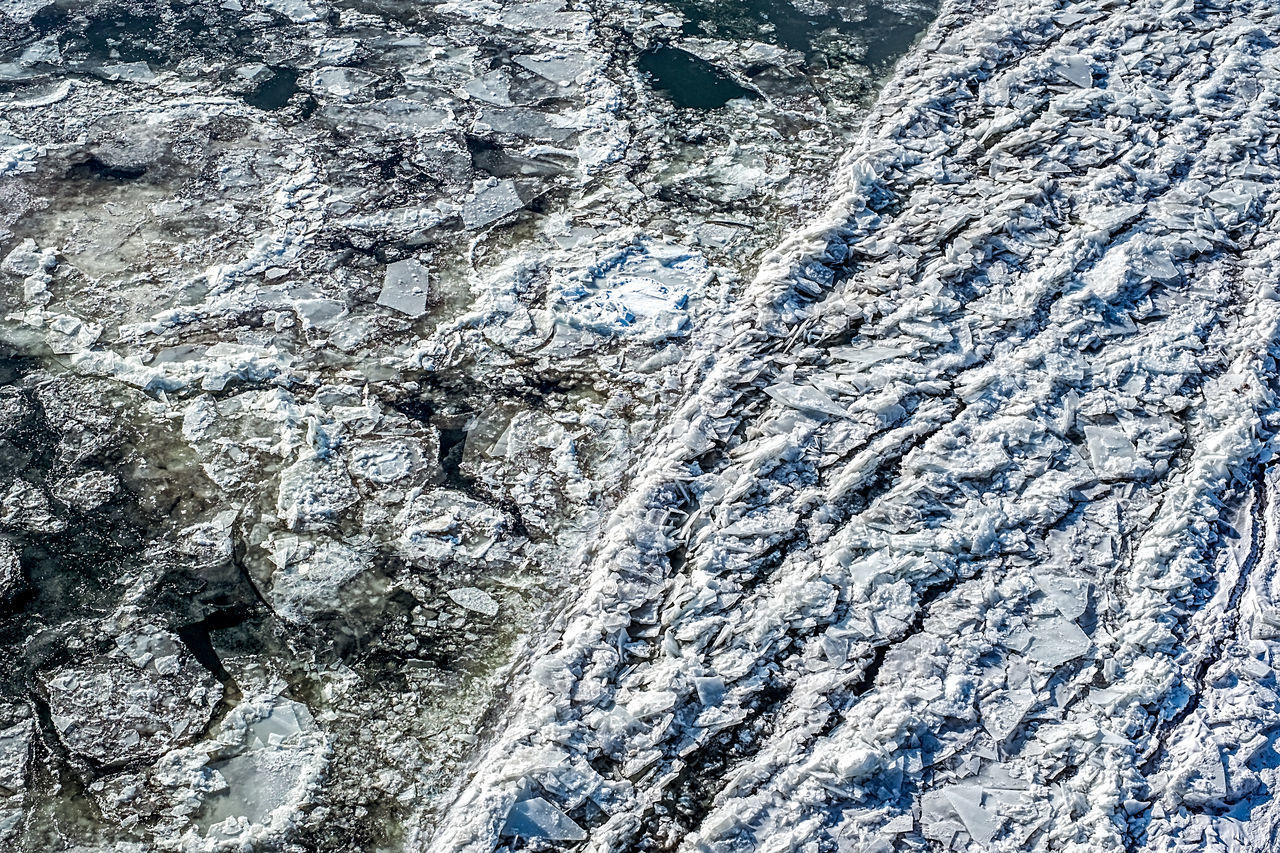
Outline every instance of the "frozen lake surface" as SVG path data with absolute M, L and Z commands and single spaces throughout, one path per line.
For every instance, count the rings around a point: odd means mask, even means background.
M 1273 850 L 1278 727 L 1275 478 L 1280 22 L 1275 4 L 1004 0 L 877 4 L 772 0 L 647 3 L 235 0 L 222 4 L 0 0 L 0 627 L 12 663 L 0 676 L 0 846 L 21 851 L 546 851 L 836 853 L 929 850 Z

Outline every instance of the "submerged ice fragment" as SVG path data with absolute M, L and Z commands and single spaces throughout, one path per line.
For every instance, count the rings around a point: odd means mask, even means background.
M 429 293 L 428 280 L 428 269 L 418 261 L 410 259 L 395 262 L 387 266 L 382 287 L 377 303 L 415 318 L 425 313 Z
M 518 193 L 515 181 L 510 179 L 476 183 L 472 197 L 463 203 L 462 216 L 465 227 L 472 230 L 487 226 L 522 208 L 524 204 Z
M 530 839 L 541 839 L 553 841 L 581 841 L 586 839 L 587 835 L 583 829 L 559 808 L 539 796 L 514 803 L 509 811 L 503 830 L 504 835 Z
M 448 596 L 457 604 L 465 609 L 491 617 L 497 615 L 499 608 L 497 601 L 483 590 L 473 587 L 462 587 L 448 591 Z

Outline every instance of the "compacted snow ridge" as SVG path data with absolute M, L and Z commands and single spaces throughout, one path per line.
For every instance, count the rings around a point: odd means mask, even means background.
M 1280 144 L 1280 10 L 1272 3 L 960 1 L 951 3 L 887 85 L 835 178 L 843 194 L 824 219 L 787 239 L 765 262 L 731 314 L 701 330 L 685 368 L 694 388 L 649 446 L 630 490 L 603 526 L 564 614 L 512 683 L 509 704 L 438 828 L 419 838 L 420 850 L 760 851 L 1019 850 L 1273 850 L 1280 819 L 1272 798 L 1278 775 L 1276 476 L 1269 463 L 1276 424 Z

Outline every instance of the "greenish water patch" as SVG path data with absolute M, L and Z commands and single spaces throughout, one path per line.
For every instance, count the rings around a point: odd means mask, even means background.
M 285 107 L 293 96 L 300 91 L 298 84 L 299 72 L 295 69 L 284 67 L 272 68 L 272 76 L 245 96 L 246 103 L 258 109 L 266 111 L 276 111 Z
M 715 66 L 684 50 L 662 45 L 645 51 L 639 56 L 637 64 L 640 71 L 651 77 L 654 87 L 664 92 L 679 106 L 698 109 L 713 109 L 722 107 L 735 98 L 756 98 L 756 94 L 735 82 Z

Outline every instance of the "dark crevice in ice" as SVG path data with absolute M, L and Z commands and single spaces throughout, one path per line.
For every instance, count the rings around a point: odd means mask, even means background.
M 67 177 L 73 179 L 95 178 L 109 180 L 125 181 L 140 178 L 148 171 L 144 165 L 120 164 L 110 164 L 92 155 L 85 160 L 72 166 L 68 172 Z
M 1210 667 L 1221 658 L 1223 649 L 1234 636 L 1240 612 L 1239 603 L 1248 586 L 1262 554 L 1261 546 L 1265 533 L 1266 519 L 1274 510 L 1270 503 L 1270 494 L 1266 484 L 1267 465 L 1257 465 L 1248 485 L 1254 492 L 1256 503 L 1251 512 L 1250 546 L 1224 610 L 1229 622 L 1223 626 L 1222 635 L 1210 639 L 1204 657 L 1197 662 L 1185 685 L 1186 703 L 1171 716 L 1157 724 L 1154 740 L 1155 745 L 1139 768 L 1144 776 L 1151 776 L 1166 758 L 1169 738 L 1200 706 L 1201 700 L 1208 692 L 1205 687 Z M 1219 552 L 1223 550 L 1226 533 L 1232 532 L 1225 521 L 1221 521 L 1217 543 Z M 1207 554 L 1204 559 L 1209 562 L 1212 558 Z
M 791 692 L 791 686 L 773 674 L 746 709 L 746 717 L 739 723 L 716 734 L 684 758 L 684 765 L 675 779 L 666 788 L 661 799 L 646 811 L 634 840 L 624 849 L 629 853 L 661 853 L 676 849 L 682 839 L 698 827 L 710 810 L 724 780 L 730 777 L 733 767 L 751 759 L 764 745 L 773 731 L 774 720 Z

